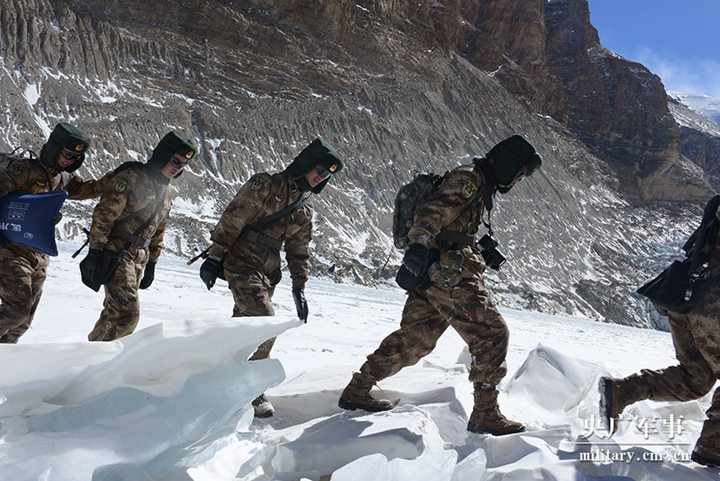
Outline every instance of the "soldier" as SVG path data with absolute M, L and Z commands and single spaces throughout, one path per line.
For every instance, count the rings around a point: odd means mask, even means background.
M 495 192 L 507 193 L 522 178 L 530 175 L 541 166 L 541 157 L 523 137 L 516 135 L 501 142 L 491 149 L 484 158 L 473 158 L 473 164 L 458 167 L 448 173 L 436 192 L 416 208 L 408 238 L 410 242 L 397 277 L 398 284 L 409 291 L 399 328 L 384 339 L 376 351 L 370 355 L 342 393 L 338 403 L 341 408 L 351 410 L 382 411 L 391 409 L 398 401 L 374 398 L 370 391 L 374 384 L 417 362 L 433 350 L 438 339 L 449 326 L 453 327 L 468 345 L 472 359 L 469 378 L 474 384 L 474 407 L 466 427 L 471 432 L 501 435 L 524 431 L 522 423 L 509 420 L 499 411 L 497 386 L 506 374 L 506 357 L 509 339 L 506 323 L 491 301 L 481 277 L 487 263 L 476 247 L 474 238 L 486 209 L 490 211 Z M 488 265 L 495 265 L 487 254 Z
M 94 180 L 84 180 L 74 172 L 82 165 L 91 142 L 90 138 L 83 130 L 62 121 L 53 129 L 38 158 L 31 153 L 30 157 L 18 157 L 0 153 L 0 198 L 13 192 L 39 193 L 66 190 L 70 199 L 87 199 L 99 196 Z M 0 343 L 16 343 L 30 326 L 41 297 L 49 262 L 48 254 L 32 247 L 8 242 L 0 233 L 0 287 Z
M 239 191 L 223 213 L 211 236 L 212 243 L 208 257 L 201 266 L 200 276 L 209 290 L 219 277 L 226 279 L 234 298 L 233 317 L 256 316 L 273 316 L 274 312 L 271 302 L 275 287 L 281 279 L 280 250 L 283 244 L 292 283 L 292 292 L 299 318 L 307 321 L 308 311 L 304 288 L 308 275 L 309 246 L 312 230 L 313 204 L 309 202 L 311 193 L 319 194 L 332 177 L 344 167 L 343 162 L 332 148 L 318 138 L 305 147 L 284 171 L 272 174 L 256 173 Z M 252 402 L 256 418 L 273 416 L 274 409 L 263 393 Z M 250 360 L 267 359 L 276 338 L 271 338 L 260 345 Z
M 101 199 L 94 209 L 89 239 L 90 251 L 81 264 L 81 271 L 84 283 L 97 291 L 101 284 L 105 284 L 105 298 L 101 314 L 93 329 L 88 336 L 89 341 L 110 341 L 131 334 L 138 324 L 140 311 L 138 289 L 147 289 L 153 282 L 156 263 L 162 251 L 165 229 L 171 207 L 172 189 L 171 181 L 180 175 L 190 160 L 195 157 L 197 150 L 193 142 L 180 132 L 172 131 L 163 137 L 153 151 L 149 160 L 144 164 L 140 162 L 126 162 L 102 179 L 103 187 Z
M 685 306 L 681 305 L 668 309 L 658 309 L 668 316 L 672 338 L 679 364 L 660 370 L 643 369 L 639 373 L 620 379 L 601 377 L 599 382 L 600 402 L 600 414 L 608 428 L 613 432 L 617 429 L 617 421 L 626 407 L 638 401 L 646 399 L 657 401 L 688 401 L 700 398 L 711 390 L 720 376 L 720 234 L 716 225 L 711 225 L 706 232 L 707 236 L 699 236 L 693 241 L 694 235 L 686 244 L 685 250 L 701 256 L 698 263 L 708 276 L 702 275 L 693 291 L 692 301 Z M 702 430 L 691 455 L 693 461 L 710 467 L 720 467 L 720 389 L 715 389 Z M 709 217 L 717 224 L 720 220 L 717 211 Z M 685 297 L 684 287 L 679 296 Z M 700 243 L 700 238 L 708 239 Z

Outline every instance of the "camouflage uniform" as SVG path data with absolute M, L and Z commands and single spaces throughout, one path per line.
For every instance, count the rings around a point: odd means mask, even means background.
M 286 171 L 273 174 L 258 173 L 243 185 L 222 215 L 211 236 L 213 242 L 208 255 L 224 259 L 224 274 L 234 298 L 233 317 L 256 316 L 273 316 L 274 312 L 271 302 L 275 287 L 281 279 L 281 267 L 280 248 L 283 243 L 293 289 L 303 289 L 308 276 L 309 243 L 311 239 L 313 206 L 309 203 L 269 225 L 250 230 L 244 230 L 246 226 L 280 211 L 299 199 L 303 194 L 294 181 L 290 180 Z M 268 359 L 275 337 L 260 345 L 251 359 Z
M 542 159 L 531 144 L 520 135 L 514 135 L 497 144 L 483 157 L 474 157 L 472 165 L 462 166 L 447 173 L 438 189 L 416 207 L 406 243 L 395 237 L 396 245 L 408 245 L 395 281 L 409 293 L 398 330 L 386 337 L 375 352 L 370 355 L 343 391 L 338 402 L 339 407 L 350 410 L 385 411 L 393 408 L 399 402 L 376 398 L 369 392 L 374 384 L 417 362 L 433 350 L 439 338 L 451 325 L 468 345 L 471 356 L 469 379 L 474 383 L 474 409 L 469 417 L 467 429 L 472 432 L 502 435 L 524 431 L 522 423 L 507 419 L 499 410 L 497 385 L 507 373 L 506 359 L 509 339 L 508 327 L 490 299 L 482 278 L 486 265 L 482 253 L 475 247 L 475 238 L 485 210 L 491 210 L 495 192 L 506 193 L 523 178 L 530 175 L 542 165 Z M 394 221 L 400 225 L 408 221 L 398 216 L 403 193 L 402 188 L 398 196 Z M 500 254 L 488 249 L 488 258 L 496 269 L 501 263 Z
M 100 317 L 87 338 L 91 341 L 109 341 L 131 334 L 138 324 L 140 311 L 138 290 L 144 269 L 149 262 L 156 263 L 162 251 L 165 229 L 171 207 L 172 187 L 160 172 L 151 170 L 146 164 L 129 163 L 102 178 L 103 187 L 102 196 L 93 213 L 90 235 L 90 249 L 105 249 L 117 252 L 124 251 L 119 265 L 111 281 L 105 284 L 105 299 Z M 136 232 L 150 217 L 154 219 L 140 232 Z
M 625 407 L 635 402 L 646 399 L 657 401 L 688 401 L 700 398 L 709 392 L 720 377 L 720 232 L 715 237 L 709 260 L 713 274 L 698 287 L 698 298 L 695 305 L 690 312 L 684 314 L 668 311 L 668 317 L 678 365 L 659 370 L 643 369 L 640 373 L 618 380 L 609 380 L 612 391 L 612 417 L 617 417 Z M 704 458 L 720 463 L 720 390 L 716 390 L 713 396 L 711 405 L 707 412 L 707 419 L 704 423 L 701 435 L 696 444 L 695 452 Z
M 385 338 L 375 352 L 369 356 L 360 370 L 376 381 L 392 376 L 404 367 L 414 364 L 433 350 L 438 339 L 449 326 L 453 327 L 468 345 L 472 359 L 469 379 L 473 382 L 497 385 L 507 373 L 505 359 L 508 347 L 509 332 L 501 315 L 494 306 L 483 283 L 482 274 L 485 269 L 483 258 L 470 242 L 479 227 L 485 207 L 483 196 L 484 182 L 481 173 L 471 166 L 462 166 L 450 172 L 435 195 L 416 209 L 414 223 L 408 235 L 411 242 L 439 249 L 439 261 L 430 268 L 431 286 L 426 290 L 410 292 L 403 311 L 400 328 Z M 466 241 L 452 241 L 466 237 Z
M 30 326 L 41 297 L 49 260 L 48 254 L 30 247 L 18 244 L 10 243 L 0 248 L 0 287 L 0 343 L 16 343 Z M 12 192 L 26 192 L 34 194 L 53 191 L 66 190 L 70 199 L 76 200 L 93 198 L 99 196 L 98 187 L 94 180 L 84 180 L 76 174 L 67 172 L 57 173 L 36 159 L 10 157 L 6 154 L 0 154 L 0 198 Z

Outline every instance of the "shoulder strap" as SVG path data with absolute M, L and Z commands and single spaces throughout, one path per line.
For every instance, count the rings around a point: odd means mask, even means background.
M 716 195 L 709 201 L 704 210 L 703 218 L 700 225 L 687 241 L 683 247 L 686 252 L 686 256 L 691 259 L 691 272 L 695 272 L 705 263 L 708 252 L 712 249 L 712 241 L 717 232 L 718 225 L 718 221 L 716 216 L 718 208 L 720 205 L 720 195 Z
M 249 230 L 268 225 L 286 216 L 302 207 L 308 203 L 312 194 L 309 193 L 304 195 L 285 208 L 259 220 L 247 225 L 243 230 Z
M 146 228 L 156 217 L 160 209 L 164 203 L 165 195 L 169 184 L 166 184 L 158 196 L 159 201 L 154 204 L 154 205 L 150 203 L 142 208 L 129 214 L 115 222 L 114 230 L 120 225 L 134 218 L 138 217 L 152 208 L 153 208 L 153 212 L 146 220 L 132 235 L 136 236 Z

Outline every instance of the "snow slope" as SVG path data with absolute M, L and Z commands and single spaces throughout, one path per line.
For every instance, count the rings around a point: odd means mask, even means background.
M 84 340 L 100 310 L 102 297 L 80 284 L 77 263 L 68 255 L 77 246 L 65 244 L 51 265 L 46 290 L 32 329 L 14 346 L 0 345 L 0 364 L 13 367 L 0 371 L 0 481 L 49 480 L 328 480 L 338 481 L 381 480 L 436 481 L 493 480 L 718 480 L 717 472 L 686 461 L 699 432 L 709 397 L 689 403 L 638 403 L 625 412 L 627 419 L 611 439 L 594 428 L 597 401 L 596 382 L 601 374 L 626 375 L 643 368 L 658 368 L 675 363 L 669 334 L 564 317 L 503 309 L 510 327 L 509 374 L 501 386 L 503 412 L 528 424 L 528 433 L 502 437 L 471 435 L 464 429 L 472 406 L 471 384 L 467 380 L 468 351 L 456 333 L 447 331 L 432 354 L 379 385 L 378 395 L 402 398 L 399 407 L 387 413 L 346 412 L 336 407 L 339 393 L 365 358 L 398 324 L 405 296 L 399 288 L 376 289 L 311 280 L 306 291 L 311 313 L 307 325 L 296 320 L 287 281 L 282 282 L 275 296 L 276 318 L 231 319 L 232 297 L 222 281 L 209 293 L 197 277 L 198 264 L 187 268 L 182 258 L 161 257 L 154 286 L 142 293 L 143 317 L 136 333 L 115 343 L 89 343 Z M 248 402 L 264 390 L 276 408 L 276 416 L 268 420 L 253 420 Z M 247 357 L 262 340 L 280 333 L 271 361 L 247 362 Z M 685 431 L 677 434 L 662 424 L 672 414 Z

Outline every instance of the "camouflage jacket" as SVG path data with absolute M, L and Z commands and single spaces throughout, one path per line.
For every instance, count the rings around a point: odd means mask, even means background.
M 94 180 L 85 180 L 74 173 L 59 173 L 51 171 L 36 158 L 15 157 L 5 153 L 0 153 L 0 198 L 12 192 L 24 192 L 36 194 L 53 191 L 67 190 L 69 199 L 80 200 L 94 198 L 100 195 L 100 185 Z M 10 244 L 6 247 L 17 255 L 28 258 L 45 254 L 33 248 L 17 244 Z
M 294 182 L 289 180 L 284 172 L 274 174 L 260 173 L 253 176 L 239 191 L 223 213 L 211 236 L 213 243 L 210 250 L 210 255 L 225 258 L 224 265 L 227 271 L 239 273 L 249 273 L 258 272 L 264 275 L 272 286 L 280 282 L 280 244 L 284 243 L 285 252 L 293 288 L 304 287 L 308 274 L 309 244 L 311 240 L 313 205 L 309 203 L 267 226 L 255 229 L 261 236 L 246 238 L 248 231 L 244 228 L 254 222 L 267 217 L 285 208 L 300 198 L 303 194 Z
M 430 248 L 447 248 L 452 243 L 442 238 L 445 232 L 459 233 L 472 236 L 476 233 L 481 222 L 485 207 L 483 194 L 484 190 L 484 181 L 481 173 L 471 165 L 464 165 L 449 171 L 439 188 L 429 199 L 418 206 L 415 211 L 413 224 L 408 233 L 408 237 L 411 243 L 418 243 Z
M 124 165 L 100 179 L 102 187 L 102 197 L 93 212 L 90 234 L 90 249 L 107 249 L 118 252 L 130 243 L 129 249 L 149 248 L 149 262 L 156 263 L 162 251 L 164 234 L 171 207 L 172 187 L 160 173 L 148 169 L 144 164 L 133 162 Z M 143 230 L 137 231 L 153 214 L 154 218 Z M 160 208 L 156 212 L 156 207 L 160 203 Z
M 431 279 L 446 276 L 446 271 L 463 266 L 462 277 L 472 277 L 480 275 L 485 269 L 485 263 L 482 257 L 474 247 L 474 235 L 478 230 L 486 207 L 484 199 L 485 182 L 481 173 L 471 165 L 465 165 L 454 169 L 446 175 L 438 190 L 426 201 L 419 205 L 415 211 L 413 224 L 407 235 L 411 243 L 418 243 L 430 248 L 436 248 L 440 251 L 438 264 L 431 268 Z M 462 253 L 462 261 L 451 255 L 450 251 L 455 243 L 449 236 L 468 239 L 458 247 Z

